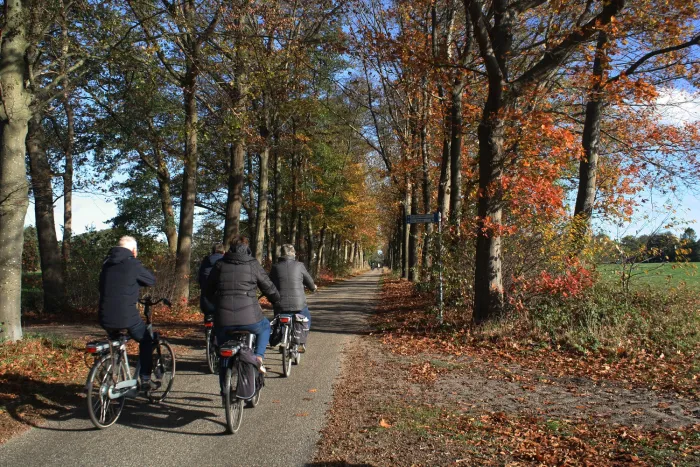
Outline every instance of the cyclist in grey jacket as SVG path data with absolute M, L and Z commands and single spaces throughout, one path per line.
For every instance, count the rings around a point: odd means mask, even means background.
M 302 262 L 296 261 L 295 256 L 295 250 L 292 244 L 284 244 L 281 249 L 282 255 L 277 263 L 271 269 L 270 277 L 280 294 L 280 300 L 275 307 L 275 314 L 284 313 L 301 313 L 309 319 L 309 329 L 311 324 L 311 319 L 304 292 L 304 285 L 314 293 L 317 289 L 311 276 Z

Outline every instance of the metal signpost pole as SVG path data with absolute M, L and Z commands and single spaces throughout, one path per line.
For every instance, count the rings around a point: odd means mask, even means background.
M 424 214 L 406 215 L 406 224 L 423 223 L 438 223 L 438 234 L 439 250 L 438 254 L 439 284 L 438 296 L 439 314 L 438 319 L 441 326 L 443 323 L 443 280 L 442 257 L 443 256 L 442 249 L 442 219 L 440 211 L 430 214 Z

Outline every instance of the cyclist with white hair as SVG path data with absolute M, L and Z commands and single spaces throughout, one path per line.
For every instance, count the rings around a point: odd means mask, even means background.
M 159 382 L 151 381 L 153 340 L 144 322 L 141 318 L 137 306 L 140 287 L 147 287 L 155 284 L 155 276 L 145 268 L 137 258 L 138 254 L 137 242 L 132 236 L 124 236 L 120 238 L 118 246 L 111 248 L 108 255 L 103 264 L 99 282 L 100 299 L 98 316 L 100 325 L 107 331 L 111 338 L 116 338 L 121 330 L 126 330 L 130 336 L 139 343 L 141 388 L 146 391 L 159 388 Z

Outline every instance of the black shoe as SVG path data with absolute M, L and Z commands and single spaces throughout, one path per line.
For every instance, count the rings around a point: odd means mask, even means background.
M 142 381 L 141 384 L 141 391 L 145 393 L 159 389 L 161 386 L 161 382 L 159 381 L 155 381 L 148 379 L 150 380 Z

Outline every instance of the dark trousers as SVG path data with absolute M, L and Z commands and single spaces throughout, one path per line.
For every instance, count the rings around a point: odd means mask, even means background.
M 129 328 L 126 328 L 130 337 L 139 342 L 139 348 L 140 376 L 145 377 L 149 380 L 152 369 L 152 357 L 153 345 L 154 343 L 150 333 L 148 332 L 146 324 L 142 321 L 139 321 L 139 323 L 134 325 Z M 110 338 L 115 339 L 119 338 L 120 329 L 111 329 L 105 328 Z

